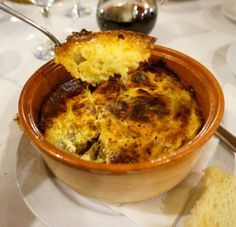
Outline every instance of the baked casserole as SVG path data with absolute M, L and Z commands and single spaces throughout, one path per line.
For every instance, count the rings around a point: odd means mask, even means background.
M 163 60 L 152 58 L 152 45 L 156 40 L 150 36 L 124 31 L 117 31 L 98 33 L 91 33 L 84 31 L 68 38 L 67 42 L 56 49 L 56 62 L 63 64 L 72 75 L 71 79 L 60 84 L 47 96 L 42 105 L 39 120 L 39 128 L 49 142 L 64 151 L 85 160 L 101 163 L 134 163 L 161 158 L 172 153 L 195 137 L 203 125 L 203 119 L 193 89 L 182 84 L 177 74 L 169 69 Z

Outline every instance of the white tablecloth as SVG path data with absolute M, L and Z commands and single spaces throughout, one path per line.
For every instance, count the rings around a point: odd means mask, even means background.
M 33 215 L 24 203 L 17 188 L 15 177 L 15 166 L 16 152 L 22 133 L 13 120 L 17 112 L 17 103 L 20 92 L 25 82 L 33 72 L 45 62 L 39 60 L 34 57 L 32 53 L 34 48 L 39 42 L 43 41 L 43 37 L 37 30 L 10 16 L 0 11 L 0 226 L 3 227 L 15 226 L 20 227 L 41 227 L 45 225 Z M 151 34 L 157 37 L 160 44 L 179 50 L 191 56 L 206 66 L 213 73 L 223 86 L 229 83 L 236 88 L 236 78 L 231 71 L 227 63 L 226 52 L 229 44 L 236 41 L 236 23 L 225 18 L 221 10 L 221 6 L 222 0 L 206 0 L 170 1 L 159 10 L 159 16 L 156 25 Z M 57 0 L 54 5 L 51 12 L 50 26 L 50 30 L 62 40 L 72 31 L 78 31 L 83 28 L 94 31 L 98 30 L 95 17 L 96 0 L 85 1 L 83 2 L 93 9 L 92 15 L 82 18 L 72 19 L 65 16 L 66 10 L 72 5 L 73 1 L 65 0 Z M 28 5 L 6 2 L 6 3 L 29 17 L 42 24 L 42 19 L 37 8 L 32 5 Z M 227 149 L 225 146 L 219 145 L 219 150 Z

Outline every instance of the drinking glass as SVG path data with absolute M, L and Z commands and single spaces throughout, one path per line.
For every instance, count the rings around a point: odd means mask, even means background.
M 158 3 L 162 4 L 167 0 L 107 0 L 99 0 L 97 7 L 96 17 L 98 25 L 101 30 L 118 29 L 130 30 L 140 32 L 146 33 L 150 33 L 155 24 L 158 14 Z
M 223 13 L 226 17 L 227 18 L 234 22 L 236 22 L 236 1 L 234 0 L 224 0 L 221 5 L 222 11 Z
M 49 60 L 53 58 L 54 56 L 54 44 L 51 40 L 47 39 L 48 40 L 44 43 L 43 43 L 36 47 L 34 51 L 34 55 L 38 58 L 42 60 Z M 48 19 L 50 10 L 54 0 L 31 0 L 34 5 L 38 6 L 43 17 L 45 23 L 45 27 L 48 27 L 48 23 L 49 23 Z
M 91 14 L 92 11 L 91 10 L 89 7 L 86 7 L 82 5 L 80 0 L 75 0 L 75 1 L 72 8 L 67 11 L 66 16 L 74 18 L 82 17 L 87 15 Z

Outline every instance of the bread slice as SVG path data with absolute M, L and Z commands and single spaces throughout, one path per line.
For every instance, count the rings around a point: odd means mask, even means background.
M 109 31 L 92 33 L 85 30 L 83 30 L 79 33 L 74 33 L 68 37 L 65 43 L 55 49 L 56 56 L 55 57 L 55 62 L 60 63 L 75 77 L 92 84 L 96 84 L 103 80 L 108 80 L 110 76 L 119 75 L 123 78 L 127 76 L 128 71 L 137 69 L 140 63 L 148 61 L 151 54 L 151 47 L 156 42 L 156 38 L 140 33 L 125 31 Z
M 191 211 L 191 215 L 186 221 L 184 226 L 187 227 L 236 227 L 236 176 L 232 175 L 217 167 L 209 167 L 204 171 L 205 175 L 202 181 L 202 193 L 199 199 L 194 206 Z

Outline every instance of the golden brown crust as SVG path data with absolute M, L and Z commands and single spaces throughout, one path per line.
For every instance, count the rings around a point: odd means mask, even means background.
M 82 130 L 86 129 L 87 135 L 92 135 L 80 147 L 81 150 L 77 149 L 76 154 L 83 158 L 83 154 L 91 161 L 97 161 L 107 163 L 132 163 L 156 159 L 174 151 L 196 135 L 202 124 L 202 120 L 198 106 L 191 91 L 183 87 L 176 75 L 172 72 L 161 62 L 154 64 L 143 65 L 137 70 L 129 73 L 128 79 L 124 85 L 118 76 L 117 76 L 101 83 L 95 87 L 86 86 L 86 98 L 84 92 L 75 97 L 79 102 L 74 102 L 71 106 L 72 111 L 78 122 L 88 117 L 91 121 L 91 113 L 93 116 L 94 124 L 89 120 Z M 90 111 L 88 113 L 88 109 L 94 108 L 94 112 Z M 82 95 L 82 103 L 79 101 Z M 87 132 L 97 132 L 92 134 Z M 193 129 L 188 126 L 192 125 Z
M 67 51 L 69 47 L 73 46 L 76 43 L 80 43 L 87 42 L 101 35 L 107 36 L 107 38 L 112 37 L 118 37 L 121 39 L 125 37 L 129 39 L 129 38 L 133 39 L 134 37 L 139 40 L 146 45 L 149 45 L 150 47 L 155 43 L 157 39 L 154 37 L 141 33 L 123 30 L 111 30 L 100 32 L 94 32 L 88 31 L 85 29 L 83 29 L 79 32 L 74 32 L 70 35 L 67 37 L 66 42 L 62 44 L 58 47 L 55 48 L 56 55 Z
M 107 163 L 133 163 L 160 158 L 175 151 L 181 146 L 195 136 L 202 125 L 202 120 L 198 106 L 191 91 L 185 88 L 180 82 L 177 75 L 169 69 L 162 60 L 153 58 L 152 53 L 152 45 L 156 42 L 155 38 L 142 33 L 117 30 L 93 33 L 83 30 L 70 36 L 64 44 L 56 48 L 56 62 L 63 64 L 73 77 L 78 78 L 78 84 L 74 81 L 77 93 L 73 96 L 69 94 L 73 89 L 68 89 L 68 95 L 63 95 L 60 88 L 56 90 L 60 92 L 51 95 L 42 108 L 40 127 L 48 141 L 62 149 L 86 160 Z M 57 97 L 61 97 L 62 102 L 57 102 Z M 52 98 L 56 98 L 56 102 L 52 102 Z M 50 103 L 54 105 L 49 109 Z M 70 85 L 71 81 L 64 84 Z

